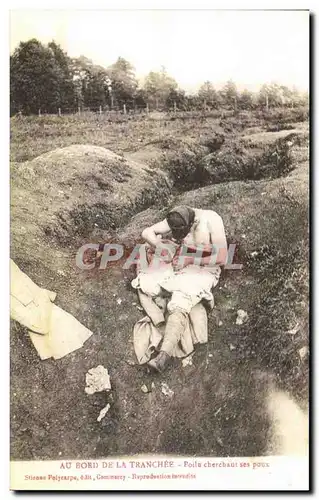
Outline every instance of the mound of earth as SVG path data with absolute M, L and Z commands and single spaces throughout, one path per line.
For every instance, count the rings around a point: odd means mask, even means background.
M 165 173 L 149 171 L 146 166 L 118 155 L 102 147 L 83 145 L 74 145 L 46 153 L 28 162 L 14 164 L 12 168 L 12 232 L 14 236 L 29 231 L 56 237 L 61 244 L 69 244 L 75 236 L 91 235 L 100 228 L 109 231 L 114 231 L 128 220 L 132 214 L 166 197 L 170 190 L 170 183 Z M 26 222 L 27 227 L 21 226 L 21 219 Z M 30 222 L 34 227 L 30 228 Z
M 285 134 L 275 133 L 268 133 L 272 136 L 264 140 L 264 134 L 255 134 L 240 138 L 238 142 L 229 142 L 223 147 L 217 151 L 206 156 L 201 160 L 200 165 L 205 172 L 211 183 L 216 183 L 237 180 L 243 180 L 281 177 L 287 174 L 297 166 L 293 161 L 292 150 L 301 144 L 307 143 L 307 137 L 304 132 L 299 130 L 288 134 L 285 130 Z

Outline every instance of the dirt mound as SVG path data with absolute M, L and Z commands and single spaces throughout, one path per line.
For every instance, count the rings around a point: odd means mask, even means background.
M 200 138 L 200 144 L 201 144 L 206 147 L 211 151 L 209 152 L 214 152 L 220 149 L 224 143 L 225 141 L 225 135 L 221 133 L 215 132 L 216 133 L 204 134 Z
M 308 139 L 309 135 L 308 126 L 306 128 L 304 124 L 300 124 L 299 127 L 295 127 L 286 129 L 274 130 L 270 131 L 267 126 L 266 130 L 259 130 L 254 133 L 250 133 L 249 135 L 246 135 L 247 131 L 245 131 L 245 135 L 240 136 L 240 143 L 247 147 L 254 148 L 258 148 L 268 146 L 273 144 L 277 141 L 281 139 L 286 139 L 290 136 L 294 137 L 294 141 L 298 146 L 301 143 L 306 143 Z
M 235 111 L 224 116 L 219 120 L 219 125 L 225 133 L 230 134 L 243 131 L 249 127 L 262 127 L 268 130 L 274 130 L 276 131 L 293 128 L 292 124 L 295 124 L 299 122 L 307 122 L 309 118 L 309 108 L 298 108 L 293 109 L 280 108 L 258 111 L 252 113 L 248 111 Z
M 233 143 L 228 142 L 225 146 L 218 151 L 206 156 L 201 160 L 199 168 L 202 167 L 211 183 L 217 183 L 236 180 L 256 180 L 264 178 L 277 178 L 288 174 L 295 166 L 292 160 L 292 151 L 295 146 L 299 144 L 300 136 L 298 133 L 291 133 L 275 140 L 270 139 L 269 143 L 253 141 L 254 136 L 248 136 L 249 140 L 243 140 Z
M 101 147 L 85 145 L 74 145 L 43 154 L 31 161 L 12 165 L 12 198 L 13 232 L 18 231 L 21 221 L 34 221 L 37 231 L 43 231 L 48 236 L 55 236 L 60 243 L 67 244 L 76 236 L 91 234 L 100 229 L 105 232 L 114 231 L 128 219 L 133 213 L 146 207 L 168 195 L 170 188 L 169 179 L 161 172 L 150 172 L 145 165 L 127 159 Z

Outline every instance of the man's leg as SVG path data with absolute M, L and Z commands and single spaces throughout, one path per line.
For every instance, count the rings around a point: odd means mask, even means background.
M 161 348 L 161 352 L 162 351 L 166 352 L 170 357 L 174 354 L 174 350 L 181 338 L 182 334 L 185 330 L 187 323 L 188 313 L 182 310 L 176 310 L 169 314 L 166 325 L 164 337 Z
M 189 296 L 180 292 L 173 292 L 171 300 L 168 305 L 167 309 L 169 314 L 167 320 L 164 337 L 160 352 L 157 357 L 149 362 L 148 365 L 153 369 L 159 372 L 163 372 L 165 369 L 170 359 L 174 354 L 175 349 L 183 334 L 187 325 L 188 315 L 194 304 L 201 300 Z

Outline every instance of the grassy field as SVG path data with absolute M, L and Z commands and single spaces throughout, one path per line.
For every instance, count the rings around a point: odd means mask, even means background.
M 302 109 L 277 109 L 266 112 L 241 112 L 236 115 L 229 111 L 211 113 L 206 116 L 195 114 L 182 114 L 177 117 L 158 113 L 155 117 L 145 115 L 131 116 L 118 115 L 112 116 L 90 113 L 79 115 L 67 115 L 60 117 L 52 115 L 37 117 L 12 117 L 11 122 L 11 160 L 19 162 L 33 159 L 37 156 L 58 147 L 63 147 L 74 144 L 87 144 L 105 147 L 119 153 L 130 152 L 140 150 L 142 146 L 168 137 L 197 139 L 201 136 L 216 131 L 232 135 L 246 129 L 247 132 L 288 130 L 294 127 L 296 123 L 308 121 L 308 110 Z
M 11 119 L 11 258 L 39 285 L 57 292 L 57 303 L 95 333 L 82 349 L 58 361 L 40 361 L 23 327 L 11 322 L 11 388 L 12 458 L 17 459 L 93 458 L 138 453 L 160 453 L 209 456 L 253 456 L 285 452 L 276 439 L 269 395 L 281 390 L 305 409 L 308 402 L 308 360 L 300 355 L 300 349 L 308 346 L 308 181 L 309 177 L 308 114 L 306 109 L 280 109 L 267 112 L 246 112 L 207 116 L 75 116 L 15 117 Z M 216 307 L 209 315 L 209 344 L 195 352 L 192 366 L 184 368 L 176 361 L 161 380 L 128 363 L 132 358 L 132 328 L 142 314 L 136 307 L 137 299 L 129 284 L 132 272 L 125 273 L 118 266 L 105 270 L 80 271 L 75 264 L 75 253 L 83 243 L 115 240 L 131 245 L 140 239 L 141 229 L 163 217 L 167 209 L 177 203 L 216 210 L 224 219 L 228 241 L 237 244 L 236 259 L 243 264 L 243 271 L 225 271 L 214 294 Z M 107 366 L 111 375 L 112 387 L 108 417 L 98 424 L 96 418 L 102 404 L 102 395 L 89 398 L 84 392 L 85 372 L 98 364 Z M 240 328 L 235 323 L 237 309 L 247 310 L 249 321 Z M 163 379 L 175 391 L 174 399 L 169 400 L 161 393 L 160 383 Z M 146 396 L 139 388 L 153 381 L 156 388 Z

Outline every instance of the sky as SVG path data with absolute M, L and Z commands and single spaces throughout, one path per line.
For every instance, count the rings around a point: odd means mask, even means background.
M 29 10 L 11 10 L 10 17 L 10 49 L 11 53 L 21 41 L 36 38 L 45 43 L 54 39 L 72 57 L 84 55 L 95 63 L 106 67 L 114 62 L 120 56 L 125 58 L 134 65 L 137 77 L 142 80 L 149 71 L 158 70 L 164 65 L 169 74 L 175 78 L 181 87 L 188 91 L 196 91 L 203 82 L 208 80 L 214 83 L 217 88 L 230 79 L 234 80 L 239 87 L 257 90 L 262 83 L 274 82 L 303 90 L 309 90 L 309 15 L 307 11 L 225 11 L 203 10 Z

